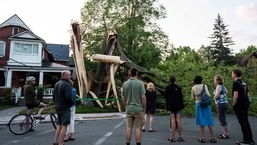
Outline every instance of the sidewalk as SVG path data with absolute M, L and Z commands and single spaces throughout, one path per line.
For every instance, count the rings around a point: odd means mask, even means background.
M 114 112 L 116 113 L 100 113 L 80 114 L 76 114 L 75 121 L 86 120 L 97 120 L 101 119 L 116 118 L 123 118 L 125 117 L 125 113 L 121 113 L 117 112 L 118 113 Z M 9 121 L 13 116 L 17 114 L 22 110 L 26 109 L 26 107 L 24 106 L 18 106 L 16 107 L 15 107 L 3 110 L 0 111 L 0 125 L 7 125 Z M 44 122 L 50 122 L 50 118 L 48 115 L 45 120 L 44 118 Z

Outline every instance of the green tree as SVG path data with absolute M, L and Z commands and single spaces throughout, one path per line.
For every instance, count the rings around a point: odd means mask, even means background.
M 85 30 L 85 34 L 83 36 L 84 41 L 83 46 L 87 54 L 100 53 L 101 44 L 103 40 L 103 35 L 107 30 L 111 28 L 115 28 L 119 35 L 119 39 L 120 45 L 123 49 L 128 58 L 137 64 L 143 67 L 149 68 L 159 63 L 162 59 L 162 55 L 167 49 L 169 44 L 168 37 L 161 29 L 157 24 L 155 20 L 161 19 L 166 17 L 166 12 L 165 8 L 157 3 L 157 0 L 122 0 L 118 1 L 108 0 L 88 0 L 85 4 L 81 11 L 82 26 L 83 26 Z
M 227 28 L 228 25 L 225 25 L 225 24 L 219 14 L 218 13 L 218 17 L 215 20 L 213 31 L 214 29 L 214 31 L 209 38 L 211 39 L 210 45 L 211 51 L 210 49 L 212 59 L 214 60 L 215 64 L 219 64 L 220 62 L 224 61 L 225 64 L 228 64 L 231 59 L 231 51 L 229 47 L 230 45 L 234 45 L 234 42 L 230 36 L 229 38 L 229 32 Z
M 212 60 L 211 57 L 211 53 L 210 52 L 211 48 L 209 46 L 205 47 L 206 46 L 202 45 L 197 52 L 198 52 L 199 55 L 205 60 L 209 62 Z
M 257 52 L 257 47 L 255 45 L 251 45 L 246 48 L 248 49 L 241 49 L 239 53 L 236 53 L 236 56 L 244 56 L 254 52 Z

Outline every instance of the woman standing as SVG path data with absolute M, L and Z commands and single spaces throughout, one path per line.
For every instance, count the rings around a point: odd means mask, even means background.
M 173 76 L 171 76 L 170 79 L 170 84 L 165 88 L 166 106 L 167 111 L 171 112 L 170 113 L 170 116 L 172 129 L 171 138 L 167 139 L 170 140 L 168 141 L 175 142 L 175 128 L 177 123 L 178 131 L 178 136 L 179 134 L 178 141 L 180 142 L 184 141 L 182 137 L 182 132 L 181 115 L 182 109 L 184 109 L 184 103 L 183 98 L 182 91 L 181 87 L 176 84 L 175 85 L 176 78 Z
M 75 88 L 74 87 L 74 83 L 71 79 L 70 81 L 72 88 L 72 96 L 71 96 L 74 103 L 70 109 L 71 115 L 70 119 L 70 123 L 68 127 L 66 132 L 66 136 L 64 140 L 64 142 L 67 142 L 68 140 L 73 141 L 75 140 L 74 134 L 75 126 L 75 120 L 76 104 L 76 96 L 77 92 Z
M 227 125 L 226 115 L 228 108 L 228 102 L 226 97 L 228 92 L 223 83 L 223 79 L 221 75 L 215 75 L 214 78 L 214 83 L 217 85 L 216 88 L 214 92 L 214 97 L 217 108 L 218 115 L 220 123 L 223 128 L 223 133 L 219 134 L 218 137 L 222 139 L 229 139 L 229 137 Z
M 142 129 L 143 133 L 145 130 L 145 126 L 148 119 L 148 115 L 149 117 L 149 132 L 154 132 L 155 130 L 153 129 L 154 119 L 154 115 L 156 112 L 156 102 L 157 98 L 155 89 L 154 88 L 154 84 L 150 82 L 147 84 L 146 97 L 146 103 L 145 120 L 145 124 Z
M 201 98 L 201 93 L 204 87 L 206 93 L 210 96 L 210 94 L 206 85 L 202 84 L 202 82 L 203 78 L 201 76 L 197 76 L 194 79 L 194 83 L 196 84 L 192 87 L 192 91 L 191 93 L 192 99 L 194 99 L 196 103 L 195 106 L 195 113 L 196 125 L 198 125 L 200 126 L 201 138 L 197 140 L 202 143 L 205 143 L 205 126 L 208 126 L 211 139 L 210 137 L 209 141 L 212 143 L 216 143 L 217 142 L 214 137 L 213 129 L 214 121 L 212 114 L 211 108 L 212 107 L 208 106 L 204 108 L 200 106 Z

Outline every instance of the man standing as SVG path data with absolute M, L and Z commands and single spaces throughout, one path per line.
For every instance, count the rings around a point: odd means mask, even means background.
M 55 134 L 53 145 L 63 145 L 63 144 L 67 129 L 67 127 L 70 123 L 70 115 L 71 117 L 70 109 L 73 103 L 72 97 L 72 87 L 70 83 L 71 77 L 71 72 L 67 70 L 66 70 L 61 73 L 61 80 L 56 83 L 54 89 L 53 96 L 53 100 L 55 104 L 55 108 L 57 113 L 58 119 L 58 124 Z M 59 139 L 59 144 L 58 142 Z
M 237 141 L 236 143 L 240 145 L 241 144 L 247 144 L 254 145 L 255 143 L 253 140 L 253 138 L 250 124 L 248 119 L 248 115 L 249 103 L 245 95 L 246 92 L 244 92 L 243 82 L 241 78 L 241 71 L 238 69 L 234 69 L 232 72 L 232 77 L 235 81 L 234 80 L 232 89 L 233 97 L 233 108 L 238 120 L 239 124 L 240 124 L 243 135 L 243 141 Z
M 146 103 L 145 90 L 143 82 L 142 82 L 137 79 L 138 73 L 138 72 L 137 68 L 131 68 L 129 72 L 131 76 L 123 85 L 122 88 L 122 100 L 126 110 L 126 130 L 125 134 L 126 138 L 126 144 L 129 145 L 131 140 L 132 135 L 132 131 L 134 124 L 136 129 L 136 133 L 135 137 L 137 145 L 141 145 L 142 128 L 144 124 L 145 120 L 144 115 L 145 115 L 144 110 L 146 106 Z

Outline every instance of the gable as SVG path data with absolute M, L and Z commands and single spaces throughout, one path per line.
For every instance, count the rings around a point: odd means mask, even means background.
M 8 26 L 17 26 L 22 27 L 30 31 L 31 31 L 29 27 L 15 14 L 16 15 L 14 15 L 8 19 L 0 25 L 0 28 Z
M 28 39 L 37 40 L 41 40 L 43 43 L 44 40 L 36 35 L 30 31 L 26 30 L 27 31 L 24 31 L 20 33 L 13 35 L 10 37 L 9 38 L 10 40 L 17 39 Z
M 246 65 L 247 64 L 249 59 L 253 57 L 257 58 L 257 52 L 253 52 L 249 54 L 244 56 L 241 60 L 241 65 Z
M 46 47 L 46 49 L 51 56 L 54 61 L 69 61 L 69 45 L 59 44 L 47 44 Z

